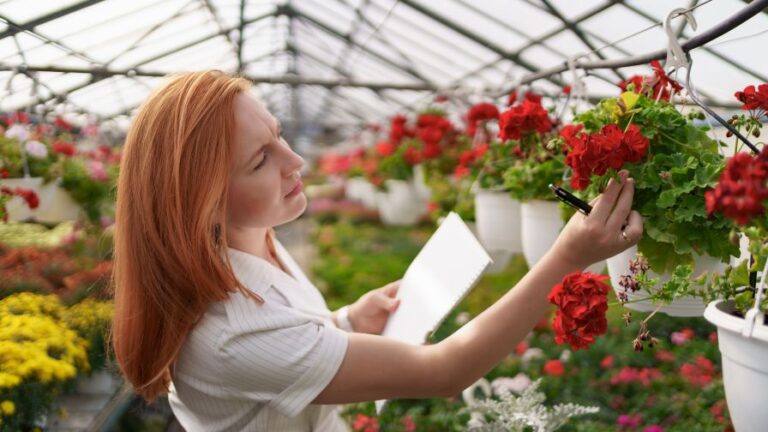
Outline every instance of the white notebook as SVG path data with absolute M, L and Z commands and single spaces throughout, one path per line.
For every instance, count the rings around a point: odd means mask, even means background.
M 382 335 L 415 345 L 422 345 L 431 333 L 437 329 L 448 314 L 467 294 L 492 260 L 475 236 L 456 213 L 451 212 L 442 222 L 409 266 L 402 280 L 398 291 L 399 307 L 390 317 Z M 386 402 L 382 400 L 376 402 L 377 412 L 381 412 Z

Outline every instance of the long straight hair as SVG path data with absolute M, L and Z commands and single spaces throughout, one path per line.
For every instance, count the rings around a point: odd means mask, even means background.
M 149 401 L 168 391 L 171 367 L 188 335 L 202 316 L 210 303 L 226 299 L 230 293 L 239 290 L 258 302 L 262 300 L 238 282 L 226 257 L 226 212 L 230 164 L 235 126 L 234 98 L 251 87 L 250 82 L 242 78 L 228 76 L 218 71 L 177 74 L 166 84 L 152 93 L 141 107 L 126 137 L 117 188 L 116 221 L 113 282 L 115 309 L 111 337 L 117 361 L 124 375 L 139 395 Z

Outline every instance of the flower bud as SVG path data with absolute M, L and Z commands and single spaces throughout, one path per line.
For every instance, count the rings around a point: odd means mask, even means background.
M 752 133 L 753 136 L 755 137 L 759 137 L 761 132 L 760 133 L 760 129 L 756 128 L 755 128 Z
M 643 346 L 642 342 L 638 339 L 635 339 L 633 342 L 633 346 L 635 351 L 638 352 L 642 352 L 643 350 Z

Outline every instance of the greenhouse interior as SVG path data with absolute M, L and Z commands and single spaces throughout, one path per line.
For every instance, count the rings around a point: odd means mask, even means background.
M 21 431 L 596 431 L 657 432 L 768 431 L 768 211 L 768 59 L 759 54 L 768 44 L 768 0 L 58 0 L 0 0 L 0 432 Z

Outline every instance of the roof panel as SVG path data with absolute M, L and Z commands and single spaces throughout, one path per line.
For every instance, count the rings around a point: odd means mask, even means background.
M 7 17 L 18 24 L 22 24 L 50 13 L 62 9 L 79 2 L 81 0 L 58 0 L 54 2 L 47 0 L 12 0 L 3 3 L 0 7 L 0 15 Z

